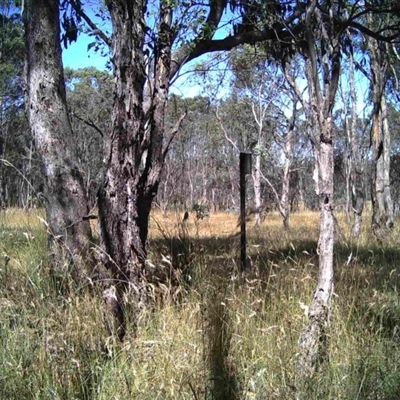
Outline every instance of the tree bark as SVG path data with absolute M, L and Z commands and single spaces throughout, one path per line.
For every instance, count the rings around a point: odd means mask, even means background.
M 139 0 L 130 2 L 114 0 L 107 3 L 111 14 L 113 29 L 113 60 L 115 78 L 114 101 L 112 116 L 112 129 L 106 147 L 106 174 L 105 181 L 99 192 L 99 216 L 102 244 L 107 256 L 106 264 L 113 272 L 113 277 L 122 285 L 132 284 L 139 297 L 142 291 L 140 284 L 143 273 L 143 264 L 146 258 L 146 248 L 148 218 L 151 204 L 139 200 L 143 187 L 139 185 L 142 165 L 142 156 L 147 149 L 145 143 L 145 118 L 143 108 L 143 90 L 145 82 L 145 62 L 143 52 L 144 37 L 143 2 Z
M 329 319 L 331 297 L 333 290 L 333 263 L 334 229 L 335 225 L 333 211 L 334 211 L 333 198 L 333 146 L 331 140 L 320 142 L 319 157 L 319 171 L 321 171 L 319 182 L 319 195 L 321 215 L 320 226 L 320 234 L 318 246 L 319 262 L 319 270 L 317 287 L 314 293 L 313 299 L 309 308 L 308 317 L 309 320 L 308 325 L 301 334 L 299 342 L 300 346 L 300 353 L 299 357 L 298 368 L 302 375 L 307 377 L 312 375 L 317 367 L 326 357 L 328 342 L 327 330 Z
M 371 76 L 370 78 L 373 104 L 372 129 L 373 151 L 373 163 L 372 188 L 371 192 L 373 212 L 372 219 L 372 226 L 375 236 L 379 239 L 383 239 L 388 233 L 388 229 L 393 228 L 393 205 L 391 197 L 391 188 L 389 176 L 390 172 L 390 133 L 387 121 L 387 109 L 385 96 L 387 63 L 383 45 L 369 37 L 367 42 L 369 51 Z M 373 24 L 370 18 L 368 23 Z
M 289 200 L 290 182 L 290 169 L 292 162 L 292 144 L 293 138 L 294 120 L 294 116 L 293 114 L 292 122 L 291 126 L 287 134 L 285 146 L 285 163 L 282 182 L 282 189 L 281 202 L 280 200 L 282 210 L 283 224 L 285 229 L 290 229 L 290 204 Z
M 349 56 L 349 79 L 351 103 L 351 122 L 349 128 L 351 155 L 350 181 L 351 185 L 351 189 L 352 209 L 354 217 L 352 229 L 352 237 L 356 238 L 360 237 L 362 224 L 362 214 L 364 209 L 365 197 L 365 192 L 363 176 L 362 149 L 362 140 L 357 134 L 357 101 L 355 85 L 354 66 L 354 61 L 352 55 Z
M 388 229 L 393 228 L 393 205 L 391 197 L 391 189 L 389 176 L 390 172 L 390 133 L 384 120 L 384 108 L 386 112 L 386 106 L 384 106 L 384 97 L 381 100 L 381 109 L 374 117 L 373 123 L 374 155 L 374 166 L 372 194 L 372 202 L 373 208 L 372 225 L 374 233 L 379 239 L 383 239 L 388 232 Z
M 391 192 L 390 170 L 391 166 L 391 156 L 390 152 L 391 146 L 391 133 L 389 128 L 388 119 L 388 115 L 386 97 L 383 93 L 381 106 L 382 114 L 382 126 L 383 138 L 384 154 L 383 152 L 384 174 L 383 178 L 384 186 L 384 192 L 383 194 L 386 213 L 386 228 L 393 228 L 394 222 L 394 210 L 392 197 Z
M 331 299 L 334 287 L 333 253 L 334 247 L 335 220 L 334 215 L 334 162 L 332 120 L 332 115 L 338 84 L 340 72 L 340 49 L 338 40 L 333 34 L 333 21 L 323 22 L 315 1 L 311 1 L 306 19 L 307 55 L 307 76 L 309 87 L 309 96 L 312 106 L 312 114 L 315 132 L 314 141 L 317 171 L 316 180 L 320 206 L 320 233 L 318 245 L 319 263 L 319 269 L 317 285 L 308 313 L 308 324 L 302 332 L 299 341 L 300 349 L 297 367 L 301 382 L 313 375 L 319 366 L 327 357 L 329 320 L 331 305 Z M 316 25 L 320 31 L 320 37 L 315 37 Z M 334 10 L 328 9 L 333 14 Z M 319 69 L 322 76 L 319 76 Z
M 159 57 L 155 59 L 153 89 L 149 96 L 148 114 L 145 110 L 144 93 L 146 79 L 144 50 L 145 26 L 144 19 L 145 7 L 142 1 L 109 0 L 107 4 L 111 15 L 113 28 L 113 59 L 115 82 L 115 94 L 112 118 L 112 129 L 107 145 L 106 175 L 104 184 L 99 192 L 99 215 L 102 243 L 106 256 L 106 263 L 117 283 L 116 294 L 118 301 L 122 303 L 122 294 L 128 290 L 133 295 L 137 309 L 145 306 L 147 302 L 145 262 L 147 255 L 146 247 L 150 212 L 153 200 L 157 193 L 168 144 L 164 146 L 164 121 L 165 109 L 169 87 L 171 51 L 171 10 L 169 6 L 162 5 L 159 18 L 157 49 Z M 125 331 L 125 321 L 118 315 L 121 331 Z
M 44 185 L 50 250 L 53 257 L 53 268 L 55 273 L 64 275 L 74 267 L 73 274 L 82 277 L 92 272 L 89 252 L 92 239 L 89 220 L 83 218 L 89 214 L 88 202 L 84 189 L 83 179 L 68 141 L 73 139 L 72 130 L 66 103 L 66 96 L 61 55 L 59 21 L 59 4 L 57 0 L 34 0 L 26 2 L 25 10 L 26 54 L 27 114 L 37 150 L 40 155 L 43 167 Z
M 6 207 L 5 190 L 4 192 L 5 185 L 5 181 L 4 176 L 5 178 L 4 157 L 4 142 L 2 128 L 3 123 L 0 119 L 1 126 L 0 124 L 0 210 Z M 0 101 L 0 105 L 1 107 L 1 103 Z
M 253 177 L 254 202 L 255 210 L 255 219 L 256 225 L 260 225 L 262 221 L 262 212 L 261 189 L 261 157 L 260 153 L 255 155 L 255 160 L 254 164 L 252 177 Z M 260 144 L 260 138 L 259 141 Z
M 260 86 L 259 90 L 258 99 L 258 104 L 252 103 L 252 110 L 254 119 L 256 123 L 257 129 L 257 136 L 255 159 L 252 172 L 253 186 L 254 197 L 255 215 L 255 219 L 256 225 L 260 225 L 262 221 L 262 216 L 261 185 L 261 150 L 263 146 L 263 133 L 264 121 L 267 105 L 263 104 L 262 99 L 262 92 L 263 86 Z

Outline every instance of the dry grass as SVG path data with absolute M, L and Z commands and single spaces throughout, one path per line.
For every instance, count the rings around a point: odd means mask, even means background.
M 152 214 L 149 256 L 149 267 L 164 272 L 162 281 L 153 285 L 156 300 L 153 307 L 141 313 L 139 320 L 139 334 L 136 339 L 129 334 L 123 345 L 112 342 L 103 326 L 101 297 L 96 288 L 89 292 L 58 293 L 49 271 L 44 226 L 36 216 L 36 212 L 24 213 L 18 210 L 8 210 L 0 218 L 0 338 L 3 350 L 0 354 L 0 399 L 127 399 L 151 400 L 156 399 L 226 400 L 237 399 L 398 399 L 400 394 L 400 352 L 398 348 L 400 315 L 398 258 L 399 229 L 395 230 L 384 245 L 375 242 L 365 226 L 361 240 L 351 241 L 345 216 L 338 216 L 341 234 L 335 250 L 336 289 L 330 332 L 330 360 L 321 369 L 306 391 L 301 394 L 296 387 L 296 361 L 299 335 L 306 322 L 306 309 L 313 291 L 318 270 L 317 244 L 319 224 L 318 213 L 304 212 L 292 216 L 292 230 L 284 231 L 278 214 L 270 214 L 260 228 L 248 223 L 248 245 L 251 267 L 244 275 L 238 272 L 239 239 L 236 215 L 219 213 L 198 221 L 192 218 L 182 224 L 183 214 Z
M 183 225 L 187 226 L 189 234 L 204 237 L 228 237 L 240 232 L 238 216 L 232 213 L 224 213 L 220 212 L 211 214 L 208 218 L 197 220 L 193 214 L 191 214 L 188 221 Z M 153 212 L 151 217 L 150 230 L 150 235 L 154 238 L 161 238 L 165 232 L 172 236 L 180 234 L 180 228 L 183 224 L 183 213 L 175 212 L 170 212 L 165 215 L 159 212 Z M 319 223 L 319 217 L 318 213 L 305 211 L 300 214 L 293 214 L 291 218 L 292 228 L 297 231 L 312 232 L 318 231 Z M 278 212 L 269 213 L 260 229 L 264 232 L 282 234 L 282 220 Z M 250 221 L 247 225 L 250 236 L 256 228 L 254 221 Z

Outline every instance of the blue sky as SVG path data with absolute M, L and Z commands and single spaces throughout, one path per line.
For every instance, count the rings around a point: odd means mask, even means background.
M 100 52 L 95 52 L 93 48 L 88 51 L 88 46 L 94 39 L 85 34 L 81 33 L 79 36 L 77 41 L 69 45 L 67 49 L 63 49 L 63 60 L 64 68 L 67 67 L 77 69 L 93 66 L 101 70 L 105 70 L 108 59 L 100 54 Z M 178 78 L 171 89 L 171 92 L 184 97 L 192 97 L 201 94 L 203 90 L 202 86 L 197 82 L 193 81 L 189 75 L 185 75 L 181 78 Z M 190 69 L 190 66 L 189 66 L 184 69 Z
M 108 58 L 101 55 L 101 52 L 95 52 L 93 48 L 88 51 L 88 46 L 94 39 L 81 31 L 78 37 L 77 41 L 69 45 L 67 49 L 63 49 L 63 61 L 64 67 L 76 69 L 94 66 L 101 70 L 105 70 Z M 207 95 L 204 84 L 190 72 L 199 61 L 207 59 L 201 56 L 200 58 L 184 66 L 179 77 L 175 80 L 171 88 L 171 92 L 184 97 L 193 97 L 199 95 Z M 102 20 L 96 15 L 96 11 L 90 7 L 86 5 L 85 10 L 91 19 L 98 27 L 104 31 L 111 31 L 110 23 L 106 20 Z M 225 36 L 227 33 L 226 28 L 222 28 L 216 35 L 216 37 Z M 218 97 L 227 93 L 227 88 L 221 88 L 222 90 Z M 226 22 L 223 18 L 222 25 L 224 26 Z
M 105 69 L 108 58 L 102 56 L 100 51 L 96 52 L 92 47 L 88 52 L 88 45 L 94 41 L 94 36 L 91 37 L 84 32 L 87 28 L 83 20 L 80 27 L 81 31 L 78 36 L 77 41 L 69 45 L 67 49 L 63 48 L 63 61 L 64 67 L 69 67 L 75 69 L 90 67 L 95 67 L 101 70 Z M 88 4 L 84 4 L 84 9 L 88 16 L 97 26 L 100 29 L 107 34 L 107 32 L 111 31 L 111 23 L 106 18 L 102 19 L 99 14 L 100 12 L 96 3 L 92 5 Z
M 63 59 L 64 67 L 68 67 L 76 69 L 93 66 L 101 70 L 104 70 L 107 62 L 107 58 L 102 56 L 100 52 L 96 52 L 92 49 L 88 51 L 87 49 L 89 44 L 93 42 L 93 38 L 83 34 L 81 34 L 78 38 L 77 42 L 72 43 L 67 49 L 63 49 Z

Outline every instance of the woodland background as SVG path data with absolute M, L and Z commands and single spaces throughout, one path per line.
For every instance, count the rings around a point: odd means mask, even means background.
M 398 264 L 400 194 L 399 67 L 399 9 L 396 2 L 322 1 L 267 1 L 151 2 L 111 0 L 104 3 L 75 1 L 31 0 L 21 5 L 0 1 L 0 253 L 0 341 L 0 397 L 10 399 L 266 399 L 322 398 L 333 399 L 397 399 L 400 394 Z M 253 152 L 253 171 L 248 177 L 249 266 L 244 274 L 239 269 L 239 152 Z M 61 51 L 84 32 L 94 37 L 90 47 L 107 57 L 113 54 L 106 70 L 61 68 Z M 187 75 L 204 89 L 197 97 L 185 97 L 185 84 L 176 89 L 171 86 L 179 74 Z M 112 39 L 96 28 L 86 12 L 92 6 L 98 19 L 114 27 Z M 84 212 L 80 214 L 70 203 L 76 194 Z M 55 86 L 46 87 L 48 76 L 55 77 Z M 85 222 L 87 231 L 78 232 L 78 223 Z
M 262 156 L 261 198 L 272 209 L 276 200 L 272 186 L 281 192 L 281 178 L 285 156 L 284 144 L 292 114 L 293 94 L 279 66 L 274 64 L 263 49 L 249 46 L 235 50 L 214 60 L 204 60 L 193 65 L 192 78 L 204 87 L 203 94 L 189 99 L 184 96 L 185 86 L 179 89 L 182 95 L 172 94 L 168 103 L 167 118 L 171 127 L 184 110 L 189 111 L 183 121 L 178 137 L 171 145 L 155 206 L 163 210 L 169 209 L 190 210 L 195 203 L 206 205 L 210 210 L 237 212 L 239 207 L 238 151 L 251 151 Z M 1 74 L 1 154 L 2 160 L 0 198 L 2 206 L 27 208 L 39 204 L 43 186 L 40 164 L 28 126 L 24 108 L 23 73 L 25 47 L 23 36 L 22 16 L 6 6 L 2 13 L 1 52 L 2 57 Z M 337 209 L 351 213 L 350 166 L 352 162 L 353 152 L 350 134 L 354 136 L 362 163 L 365 198 L 371 199 L 372 115 L 374 105 L 370 80 L 373 73 L 367 50 L 360 48 L 356 58 L 356 74 L 352 79 L 349 75 L 349 61 L 345 59 L 333 122 L 337 137 L 335 145 L 335 201 Z M 112 71 L 100 71 L 91 67 L 77 70 L 65 69 L 68 103 L 73 125 L 73 138 L 67 138 L 77 157 L 80 169 L 84 177 L 85 187 L 93 206 L 103 174 L 103 136 L 110 128 L 110 118 L 113 101 L 113 82 Z M 312 182 L 314 158 L 303 111 L 297 101 L 290 172 L 290 203 L 292 209 L 318 209 L 319 205 Z M 399 147 L 397 71 L 399 61 L 393 53 L 385 78 L 385 94 L 388 99 L 388 121 L 391 139 L 391 156 L 390 179 L 395 214 L 399 209 L 399 163 L 398 159 Z M 306 87 L 305 77 L 301 73 L 302 62 L 299 57 L 294 63 L 293 71 L 302 77 L 299 81 L 303 91 Z M 356 131 L 349 133 L 353 109 L 356 113 Z M 356 87 L 356 104 L 352 104 L 350 78 Z M 258 122 L 260 112 L 262 128 Z

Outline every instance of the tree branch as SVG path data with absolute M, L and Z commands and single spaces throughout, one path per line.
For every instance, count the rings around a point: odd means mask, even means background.
M 282 217 L 285 217 L 285 213 L 283 209 L 281 204 L 281 200 L 279 195 L 275 187 L 269 179 L 260 171 L 260 173 L 261 177 L 265 180 L 270 187 L 273 192 L 280 214 L 281 212 Z
M 262 30 L 256 28 L 252 31 L 248 31 L 227 36 L 223 39 L 215 40 L 211 39 L 214 33 L 206 37 L 200 35 L 190 43 L 183 46 L 176 50 L 172 57 L 171 80 L 182 66 L 192 60 L 204 54 L 220 51 L 228 51 L 242 44 L 254 44 L 263 41 L 274 39 L 291 42 L 293 41 L 295 26 L 290 30 L 288 28 L 293 22 L 297 20 L 304 11 L 304 9 L 295 10 L 286 20 L 268 27 Z M 212 0 L 210 13 L 208 19 L 214 22 L 215 32 L 222 16 L 222 5 L 226 6 L 226 1 L 222 0 Z
M 73 116 L 84 123 L 90 127 L 91 127 L 97 131 L 101 136 L 103 139 L 104 135 L 104 134 L 91 119 L 87 120 L 81 117 L 74 112 L 71 112 L 72 116 Z
M 233 147 L 239 154 L 240 152 L 240 151 L 238 147 L 234 141 L 230 138 L 222 121 L 219 115 L 219 109 L 217 106 L 216 115 L 217 121 L 218 121 L 220 125 L 225 137 L 227 140 Z
M 111 40 L 102 30 L 97 27 L 97 26 L 88 16 L 83 10 L 81 6 L 75 1 L 77 0 L 70 0 L 70 3 L 73 8 L 78 16 L 82 18 L 92 30 L 93 34 L 101 38 L 105 44 L 109 47 L 112 45 Z
M 210 11 L 205 26 L 212 27 L 214 34 L 218 26 L 220 21 L 222 17 L 224 11 L 227 4 L 227 0 L 210 0 Z
M 301 104 L 308 118 L 311 116 L 310 107 L 309 101 L 304 97 L 302 92 L 300 90 L 293 77 L 289 72 L 287 68 L 287 64 L 283 65 L 283 66 L 285 78 L 294 92 L 296 97 Z
M 360 32 L 365 35 L 373 38 L 379 41 L 392 43 L 395 39 L 399 39 L 400 35 L 400 31 L 398 31 L 394 34 L 390 36 L 381 35 L 381 34 L 370 29 L 360 23 L 353 21 L 349 23 L 346 22 L 344 25 L 344 28 L 352 27 Z M 343 21 L 341 24 L 343 25 Z
M 164 161 L 166 157 L 170 146 L 172 142 L 179 130 L 182 122 L 186 116 L 187 115 L 187 111 L 185 111 L 176 122 L 174 126 L 170 131 L 168 135 L 168 141 L 165 146 L 163 152 L 163 159 Z

